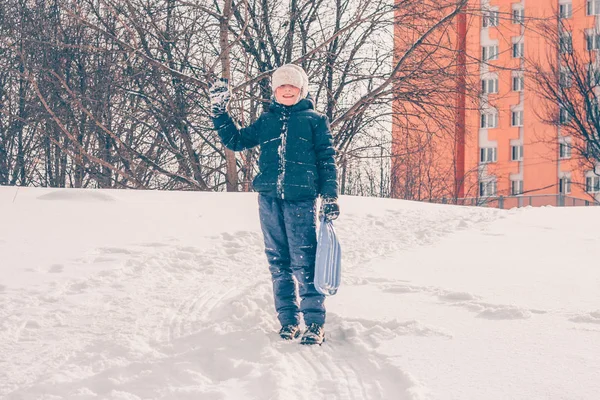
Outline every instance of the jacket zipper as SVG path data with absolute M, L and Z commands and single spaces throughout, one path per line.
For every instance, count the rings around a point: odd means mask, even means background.
M 278 197 L 283 200 L 285 196 L 284 191 L 284 184 L 286 164 L 286 154 L 287 136 L 288 130 L 289 112 L 284 112 L 281 117 L 282 125 L 280 136 L 280 145 L 278 150 L 279 158 L 279 172 L 277 182 L 277 191 Z

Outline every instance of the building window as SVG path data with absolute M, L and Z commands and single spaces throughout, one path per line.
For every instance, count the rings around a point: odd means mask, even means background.
M 525 13 L 524 8 L 520 7 L 518 7 L 513 9 L 512 16 L 512 22 L 515 24 L 523 24 L 525 20 Z
M 585 37 L 586 35 L 586 49 L 589 51 L 595 50 L 599 50 L 600 48 L 600 34 L 595 31 L 591 30 L 587 32 L 586 31 Z
M 595 124 L 600 118 L 600 112 L 598 103 L 596 99 L 593 99 L 589 101 L 585 98 L 584 103 L 586 111 L 586 116 L 588 121 Z
M 519 127 L 523 126 L 523 113 L 525 113 L 521 110 L 522 111 L 513 111 L 512 114 L 511 122 L 513 127 Z
M 572 154 L 570 143 L 566 141 L 561 141 L 559 144 L 559 158 L 562 159 L 567 159 L 571 158 L 571 154 Z
M 563 4 L 559 4 L 559 17 L 562 19 L 568 19 L 572 17 L 572 3 L 561 3 Z
M 512 90 L 518 92 L 520 92 L 524 90 L 524 76 L 520 75 L 514 75 L 512 81 Z
M 560 34 L 559 45 L 560 54 L 561 53 L 572 53 L 573 46 L 572 43 L 572 37 L 571 33 L 567 32 Z
M 591 64 L 589 65 L 588 66 L 588 78 L 589 84 L 592 88 L 593 87 L 600 85 L 600 69 Z
M 571 178 L 566 176 L 559 179 L 559 192 L 562 194 L 567 194 L 571 193 Z
M 481 182 L 479 183 L 479 187 L 480 197 L 496 196 L 497 188 L 496 181 L 488 181 L 486 182 Z
M 523 146 L 521 145 L 515 145 L 511 146 L 511 160 L 514 161 L 522 161 L 523 157 Z
M 490 112 L 486 113 L 482 113 L 481 116 L 481 128 L 496 128 L 498 124 L 498 114 L 494 112 Z
M 571 120 L 571 115 L 566 108 L 561 107 L 559 110 L 559 123 L 563 125 L 568 124 Z
M 559 74 L 559 84 L 563 87 L 571 87 L 572 85 L 573 77 L 572 73 L 568 70 L 562 68 Z
M 491 27 L 497 27 L 499 24 L 499 14 L 498 10 L 486 10 L 488 11 L 484 11 L 482 24 L 484 28 Z
M 524 43 L 521 38 L 520 41 L 513 43 L 512 48 L 512 54 L 513 58 L 522 58 L 524 55 Z
M 496 162 L 497 160 L 497 152 L 495 147 L 488 147 L 484 148 L 480 148 L 480 161 L 482 164 Z
M 482 93 L 485 94 L 494 93 L 498 93 L 498 80 L 497 78 L 494 78 L 490 79 L 484 79 L 480 82 L 482 82 Z
M 598 145 L 590 141 L 586 141 L 586 154 L 588 157 L 592 157 L 596 159 L 600 158 L 599 157 L 598 154 L 600 154 L 599 150 L 598 149 Z
M 591 193 L 600 193 L 600 177 L 598 176 L 589 176 L 587 177 L 586 178 L 586 192 Z
M 511 195 L 519 195 L 523 194 L 523 180 L 512 180 L 511 183 Z
M 600 14 L 600 0 L 587 0 L 587 4 L 586 11 L 588 16 L 591 15 L 596 15 Z
M 486 46 L 482 47 L 482 60 L 484 61 L 497 60 L 498 58 L 498 54 L 499 50 L 498 49 L 498 45 L 493 45 L 491 46 Z

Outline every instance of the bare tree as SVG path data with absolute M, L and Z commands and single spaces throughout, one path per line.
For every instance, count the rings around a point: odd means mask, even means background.
M 393 196 L 413 200 L 455 199 L 465 196 L 473 186 L 472 171 L 465 171 L 460 161 L 459 149 L 464 148 L 464 138 L 460 134 L 466 130 L 464 119 L 465 112 L 479 109 L 479 76 L 469 76 L 467 71 L 480 62 L 479 57 L 469 57 L 466 50 L 465 33 L 458 30 L 466 23 L 466 14 L 476 17 L 482 14 L 471 8 L 467 9 L 467 2 L 424 2 L 424 6 L 414 3 L 414 12 L 406 15 L 398 23 L 396 30 L 396 57 L 401 60 L 412 54 L 404 63 L 401 78 L 395 82 L 395 91 L 393 117 L 394 133 L 392 175 Z M 415 47 L 414 36 L 420 37 Z
M 572 32 L 573 28 L 557 14 L 554 18 L 538 21 L 537 28 L 551 50 L 546 53 L 545 58 L 527 60 L 531 73 L 528 78 L 531 82 L 530 89 L 538 95 L 542 101 L 537 113 L 539 118 L 548 125 L 556 127 L 564 141 L 558 144 L 556 138 L 552 140 L 545 139 L 548 146 L 554 150 L 552 154 L 567 153 L 579 169 L 589 171 L 597 177 L 600 173 L 598 166 L 600 162 L 600 113 L 598 105 L 598 96 L 600 92 L 600 60 L 596 45 L 600 36 L 599 31 L 587 32 Z M 593 197 L 593 193 L 600 191 L 598 184 L 599 179 L 590 180 L 589 177 L 582 182 L 574 181 Z M 586 50 L 573 47 L 572 34 L 580 34 L 586 37 Z
M 213 130 L 208 107 L 208 83 L 220 76 L 229 77 L 233 86 L 232 114 L 243 124 L 251 123 L 267 108 L 272 95 L 269 82 L 270 72 L 284 63 L 293 62 L 303 66 L 310 76 L 310 92 L 318 108 L 331 118 L 344 192 L 389 196 L 389 162 L 391 158 L 391 102 L 398 96 L 415 105 L 415 110 L 432 113 L 431 88 L 416 84 L 422 77 L 440 72 L 421 68 L 441 44 L 436 41 L 467 0 L 426 1 L 418 7 L 414 1 L 360 0 L 313 1 L 235 0 L 193 2 L 182 0 L 57 0 L 31 3 L 18 0 L 6 0 L 0 7 L 0 52 L 0 94 L 3 104 L 0 120 L 0 183 L 47 186 L 118 187 L 199 190 L 237 190 L 240 180 L 247 191 L 255 170 L 256 150 L 234 157 L 223 148 Z M 401 54 L 393 52 L 394 24 L 413 31 L 413 37 Z M 423 9 L 436 10 L 436 19 L 425 29 L 415 21 L 424 16 Z

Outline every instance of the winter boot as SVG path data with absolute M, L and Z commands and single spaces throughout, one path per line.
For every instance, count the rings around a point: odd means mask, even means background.
M 287 340 L 291 340 L 295 339 L 299 337 L 301 332 L 300 331 L 299 327 L 296 325 L 285 325 L 280 329 L 279 334 L 282 339 Z
M 301 344 L 307 345 L 311 345 L 316 344 L 321 345 L 325 340 L 325 334 L 324 329 L 322 325 L 315 323 L 311 323 L 307 328 L 301 340 Z

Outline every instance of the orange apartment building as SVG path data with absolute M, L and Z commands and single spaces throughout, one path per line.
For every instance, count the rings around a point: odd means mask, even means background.
M 560 46 L 547 40 L 536 21 L 555 21 L 557 29 L 560 22 L 567 26 L 565 45 L 572 51 L 588 52 L 586 36 L 600 29 L 600 0 L 483 0 L 470 2 L 466 10 L 453 20 L 450 27 L 436 36 L 436 40 L 452 51 L 438 51 L 430 58 L 454 71 L 449 77 L 455 90 L 446 92 L 440 97 L 449 105 L 442 120 L 448 122 L 443 126 L 428 116 L 419 115 L 418 108 L 400 99 L 394 103 L 392 189 L 393 197 L 419 200 L 456 202 L 460 204 L 482 204 L 497 205 L 500 197 L 501 207 L 555 205 L 583 205 L 600 201 L 599 176 L 579 162 L 570 145 L 575 139 L 565 135 L 559 124 L 545 124 L 543 114 L 548 107 L 535 89 L 533 76 L 527 61 L 532 60 L 542 64 L 558 54 Z M 397 58 L 401 55 L 412 38 L 397 24 L 395 32 Z M 419 146 L 427 142 L 427 148 Z

